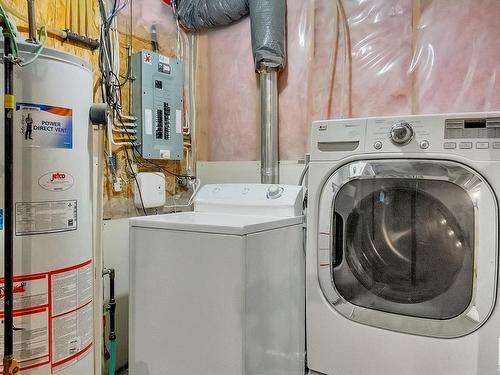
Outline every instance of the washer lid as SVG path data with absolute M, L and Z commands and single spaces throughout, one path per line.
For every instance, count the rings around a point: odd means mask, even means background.
M 130 220 L 131 227 L 135 227 L 198 232 L 233 235 L 244 235 L 300 224 L 302 221 L 302 216 L 287 217 L 285 218 L 281 217 L 250 215 L 240 215 L 223 213 L 203 212 L 185 212 L 180 213 L 134 218 Z

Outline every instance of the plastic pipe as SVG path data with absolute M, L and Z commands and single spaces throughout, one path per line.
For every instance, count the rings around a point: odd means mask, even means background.
M 116 340 L 112 340 L 111 342 L 110 340 L 110 350 L 109 369 L 109 375 L 115 375 L 116 369 Z
M 115 270 L 111 268 L 112 269 L 105 269 L 103 272 L 103 276 L 108 275 L 110 282 L 110 296 L 107 308 L 109 312 L 110 316 L 110 334 L 109 332 L 110 350 L 109 375 L 115 375 L 116 367 L 116 344 L 115 321 L 116 302 L 115 297 Z
M 279 181 L 279 166 L 278 161 L 279 155 L 278 148 L 279 134 L 278 125 L 279 121 L 278 108 L 278 89 L 277 82 L 278 72 L 277 68 L 267 68 L 259 71 L 260 83 L 261 115 L 261 182 L 265 184 L 277 184 Z

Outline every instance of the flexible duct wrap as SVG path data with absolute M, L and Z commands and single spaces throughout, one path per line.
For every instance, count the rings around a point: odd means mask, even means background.
M 284 67 L 286 62 L 286 47 L 285 43 L 286 33 L 286 28 L 285 24 L 286 18 L 286 0 L 249 0 L 249 6 L 251 22 L 252 46 L 255 65 L 257 70 L 264 66 L 273 68 L 278 67 Z
M 247 0 L 174 0 L 174 11 L 177 18 L 180 22 L 182 26 L 191 31 L 200 31 L 226 25 L 238 20 L 247 15 L 249 11 Z
M 286 0 L 175 0 L 173 4 L 175 15 L 183 27 L 191 31 L 200 31 L 226 25 L 238 20 L 250 13 L 251 21 L 252 44 L 255 66 L 257 70 L 263 67 L 284 67 L 286 59 L 286 47 L 285 43 L 286 31 Z

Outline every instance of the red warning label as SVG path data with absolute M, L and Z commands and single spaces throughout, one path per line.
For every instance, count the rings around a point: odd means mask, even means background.
M 49 276 L 46 274 L 39 274 L 20 276 L 14 278 L 14 355 L 20 365 L 20 369 L 24 370 L 49 364 L 50 362 L 50 341 L 49 318 Z M 4 288 L 3 277 L 0 281 L 0 319 L 4 317 Z M 0 330 L 0 351 L 3 351 L 3 319 Z M 0 364 L 1 373 L 3 373 L 3 368 Z
M 89 353 L 93 343 L 93 271 L 91 259 L 84 263 L 46 273 L 18 276 L 14 277 L 14 356 L 19 362 L 21 371 L 46 365 L 53 373 L 68 367 L 82 359 Z M 0 278 L 0 319 L 2 319 L 0 329 L 0 352 L 3 352 L 3 334 L 4 280 Z M 0 362 L 0 374 L 4 373 Z

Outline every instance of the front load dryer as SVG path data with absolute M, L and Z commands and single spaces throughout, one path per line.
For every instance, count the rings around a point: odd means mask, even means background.
M 307 223 L 306 300 L 308 365 L 312 374 L 347 375 L 494 375 L 500 374 L 500 310 L 497 305 L 498 235 L 498 196 L 500 192 L 500 113 L 469 113 L 444 115 L 349 119 L 314 122 L 312 132 L 312 150 L 308 183 L 309 190 Z

